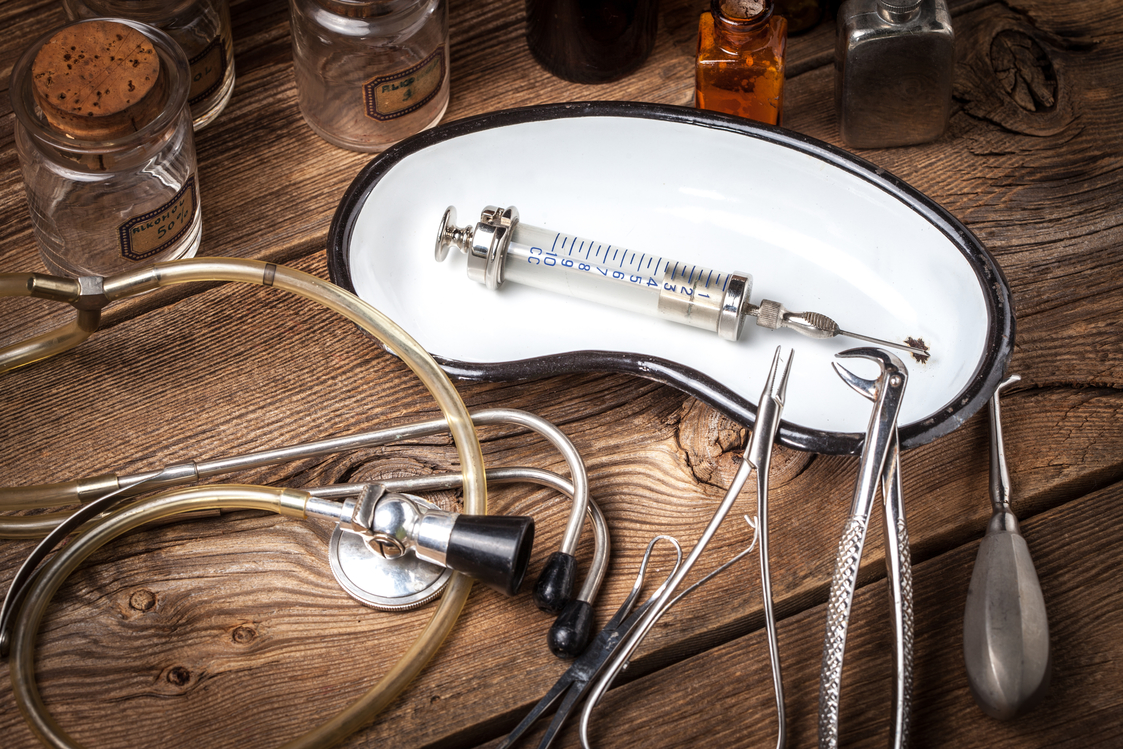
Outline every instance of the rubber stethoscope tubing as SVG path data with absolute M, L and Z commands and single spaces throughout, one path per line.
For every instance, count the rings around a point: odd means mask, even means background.
M 144 269 L 104 279 L 93 279 L 95 288 L 88 305 L 100 305 L 160 287 L 189 282 L 235 282 L 276 287 L 317 302 L 338 313 L 378 339 L 413 371 L 437 402 L 446 419 L 461 462 L 466 513 L 486 514 L 486 487 L 482 453 L 469 414 L 451 381 L 427 352 L 391 320 L 363 300 L 322 279 L 281 265 L 234 258 L 198 258 L 156 264 Z M 26 602 L 15 619 L 11 664 L 12 688 L 21 711 L 43 741 L 54 747 L 78 747 L 48 713 L 34 685 L 34 650 L 36 631 L 52 595 L 72 569 L 95 549 L 126 529 L 118 520 L 112 524 L 100 523 L 82 534 L 58 553 L 33 581 Z M 471 580 L 455 572 L 440 602 L 421 634 L 378 684 L 330 720 L 286 744 L 286 749 L 308 749 L 336 744 L 361 727 L 388 705 L 431 659 L 453 627 L 471 590 Z M 76 345 L 86 336 L 68 336 L 65 346 L 58 343 L 59 336 L 44 335 L 22 346 L 0 349 L 0 372 L 40 359 Z M 73 290 L 58 279 L 57 290 L 34 289 L 40 274 L 4 274 L 0 279 L 0 293 L 45 297 L 80 305 L 82 300 L 81 278 Z M 230 487 L 224 487 L 226 498 L 218 506 L 270 509 L 289 514 L 283 499 L 287 490 L 274 490 L 263 500 L 262 488 L 254 488 L 248 496 L 229 499 Z M 145 522 L 146 505 L 126 507 L 111 516 L 136 521 L 131 527 Z M 89 327 L 90 311 L 79 308 L 78 327 Z M 186 502 L 193 507 L 208 501 Z

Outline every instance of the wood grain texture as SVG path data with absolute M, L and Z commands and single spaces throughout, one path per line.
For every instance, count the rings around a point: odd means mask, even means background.
M 953 2 L 958 54 L 956 106 L 948 134 L 933 144 L 859 153 L 943 204 L 997 255 L 1013 291 L 1019 323 L 1012 369 L 1024 379 L 1003 401 L 1015 503 L 1046 589 L 1056 658 L 1054 692 L 1035 713 L 1018 723 L 995 723 L 973 707 L 965 686 L 958 640 L 969 572 L 987 519 L 988 426 L 982 417 L 902 458 L 918 608 L 914 746 L 1114 746 L 1120 744 L 1118 540 L 1123 455 L 1120 232 L 1123 24 L 1103 0 L 990 2 Z M 386 615 L 355 604 L 334 584 L 324 558 L 330 527 L 244 512 L 144 529 L 101 550 L 63 588 L 40 633 L 39 676 L 45 700 L 62 724 L 88 746 L 275 746 L 313 726 L 367 689 L 413 637 L 428 611 Z M 402 364 L 353 328 L 303 300 L 261 288 L 199 285 L 162 290 L 108 309 L 106 328 L 76 350 L 0 377 L 0 485 L 42 482 L 264 448 L 436 416 L 433 402 Z M 663 531 L 692 546 L 735 472 L 748 436 L 743 428 L 672 388 L 633 377 L 593 373 L 525 382 L 460 384 L 469 408 L 525 407 L 559 424 L 587 460 L 592 490 L 612 525 L 614 560 L 597 609 L 601 626 L 627 593 L 647 539 Z M 326 278 L 326 231 L 342 192 L 371 156 L 341 151 L 317 139 L 296 109 L 286 3 L 233 2 L 237 86 L 228 109 L 198 137 L 205 254 L 281 261 Z M 756 562 L 748 561 L 677 606 L 653 633 L 618 688 L 597 712 L 597 746 L 768 746 L 774 737 L 773 712 Z M 493 745 L 555 681 L 567 665 L 546 653 L 549 622 L 522 592 L 513 602 L 478 587 L 451 638 L 404 696 L 346 746 L 459 747 Z M 771 479 L 772 565 L 794 747 L 812 746 L 827 584 L 858 461 L 777 449 Z M 525 48 L 522 3 L 452 1 L 452 120 L 510 106 L 589 99 L 690 103 L 698 0 L 666 0 L 653 56 L 637 74 L 603 87 L 565 83 L 540 70 Z M 846 746 L 885 744 L 889 671 L 881 529 L 876 521 L 863 560 L 843 690 L 843 738 Z M 238 481 L 304 486 L 451 470 L 457 458 L 448 438 L 437 437 L 239 474 Z M 841 146 L 833 112 L 833 28 L 827 23 L 791 41 L 786 127 Z M 0 95 L 0 271 L 40 270 L 16 159 L 10 104 Z M 514 485 L 491 492 L 495 511 L 535 515 L 538 534 L 529 580 L 560 538 L 568 503 L 548 490 Z M 0 6 L 2 80 L 28 40 L 63 23 L 58 3 L 21 0 Z M 561 457 L 517 428 L 490 428 L 481 432 L 487 463 L 565 469 Z M 58 323 L 71 313 L 0 299 L 0 343 Z M 755 512 L 749 488 L 700 565 L 707 568 L 738 551 L 751 537 L 738 515 Z M 0 746 L 36 746 L 13 703 L 6 664 L 0 664 Z M 9 581 L 31 544 L 0 541 L 0 586 Z M 435 501 L 454 509 L 459 495 L 443 491 Z M 579 549 L 583 573 L 591 544 Z M 559 744 L 577 746 L 571 730 Z
M 967 690 L 962 651 L 962 611 L 978 543 L 969 543 L 915 566 L 916 673 L 911 747 L 1057 747 L 1116 746 L 1123 738 L 1119 718 L 1123 697 L 1112 685 L 1123 675 L 1117 654 L 1118 623 L 1108 624 L 1102 612 L 1118 608 L 1122 595 L 1117 584 L 1114 529 L 1123 518 L 1118 484 L 1037 516 L 1022 526 L 1039 572 L 1050 616 L 1050 636 L 1055 662 L 1051 693 L 1037 710 L 1018 720 L 1006 722 L 983 718 Z M 742 747 L 775 745 L 775 713 L 763 632 L 755 632 L 613 691 L 595 713 L 590 738 L 597 747 L 668 746 Z M 887 616 L 887 592 L 883 581 L 865 587 L 856 594 L 843 676 L 841 745 L 851 747 L 882 747 L 888 742 L 888 715 L 892 669 L 888 651 L 891 635 Z M 821 604 L 784 619 L 779 626 L 781 652 L 791 655 L 784 660 L 790 746 L 814 746 L 816 738 L 819 659 L 824 633 L 825 611 Z M 1072 545 L 1079 544 L 1092 559 L 1085 565 L 1072 565 Z M 563 734 L 562 746 L 578 746 L 572 725 Z M 1084 611 L 1082 616 L 1065 617 L 1057 612 Z

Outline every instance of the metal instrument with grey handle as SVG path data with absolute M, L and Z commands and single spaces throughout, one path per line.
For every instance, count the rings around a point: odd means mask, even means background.
M 913 674 L 913 621 L 911 565 L 901 486 L 897 421 L 907 379 L 907 371 L 900 359 L 887 351 L 865 347 L 839 352 L 838 357 L 871 359 L 881 366 L 880 376 L 874 380 L 862 379 L 837 363 L 833 365 L 843 381 L 874 403 L 862 454 L 859 474 L 848 519 L 838 548 L 828 602 L 828 617 L 821 668 L 819 700 L 819 747 L 832 749 L 838 746 L 841 682 L 847 631 L 860 563 L 876 492 L 880 483 L 885 512 L 885 554 L 891 602 L 894 637 L 895 680 L 893 686 L 891 746 L 900 749 L 907 745 Z
M 976 557 L 965 606 L 963 648 L 970 690 L 980 708 L 989 716 L 1000 719 L 1010 719 L 1029 710 L 1043 698 L 1049 687 L 1052 663 L 1048 624 L 1043 594 L 1028 546 L 1010 506 L 1011 485 L 1005 457 L 999 401 L 1001 391 L 1020 380 L 1020 376 L 1014 374 L 1001 382 L 991 400 L 990 485 L 992 516 Z

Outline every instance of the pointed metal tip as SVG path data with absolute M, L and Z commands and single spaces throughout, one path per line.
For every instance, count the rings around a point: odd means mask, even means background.
M 876 380 L 872 380 L 860 377 L 855 374 L 837 362 L 832 362 L 832 365 L 836 372 L 843 381 L 853 389 L 867 398 L 872 398 L 876 397 Z M 847 354 L 851 352 L 843 352 L 837 355 L 840 356 Z
M 843 330 L 839 330 L 838 334 L 844 336 L 864 341 L 878 345 L 906 351 L 913 354 L 927 358 L 931 356 L 930 350 L 923 347 L 879 339 Z
M 794 348 L 788 349 L 786 355 L 782 346 L 777 346 L 774 357 L 765 385 L 764 392 L 767 396 L 780 403 L 784 404 L 792 362 L 794 358 Z

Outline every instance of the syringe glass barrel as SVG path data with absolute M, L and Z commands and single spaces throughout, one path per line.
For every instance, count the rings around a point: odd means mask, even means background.
M 652 315 L 715 332 L 729 340 L 738 340 L 746 317 L 755 316 L 757 325 L 769 329 L 788 328 L 812 338 L 824 339 L 844 335 L 926 356 L 924 349 L 844 331 L 830 318 L 818 312 L 793 312 L 773 300 L 762 300 L 759 306 L 749 303 L 753 277 L 743 272 L 728 273 L 520 223 L 517 209 L 488 206 L 475 226 L 457 228 L 455 208 L 447 209 L 434 247 L 437 260 L 443 260 L 452 246 L 466 253 L 468 277 L 494 290 L 510 281 L 635 312 Z
M 734 328 L 727 337 L 736 338 L 742 313 L 741 305 L 747 298 L 752 283 L 749 274 L 731 274 L 562 233 L 518 223 L 514 226 L 503 266 L 503 279 L 649 315 L 655 315 L 715 332 L 722 332 L 722 310 L 727 308 Z
M 443 258 L 449 246 L 458 246 L 468 254 L 468 276 L 494 289 L 509 281 L 710 330 L 734 341 L 739 336 L 748 305 L 752 277 L 743 273 L 727 273 L 521 223 L 514 208 L 502 210 L 488 206 L 480 223 L 473 229 L 455 230 L 455 210 L 447 212 L 437 243 L 437 257 Z

